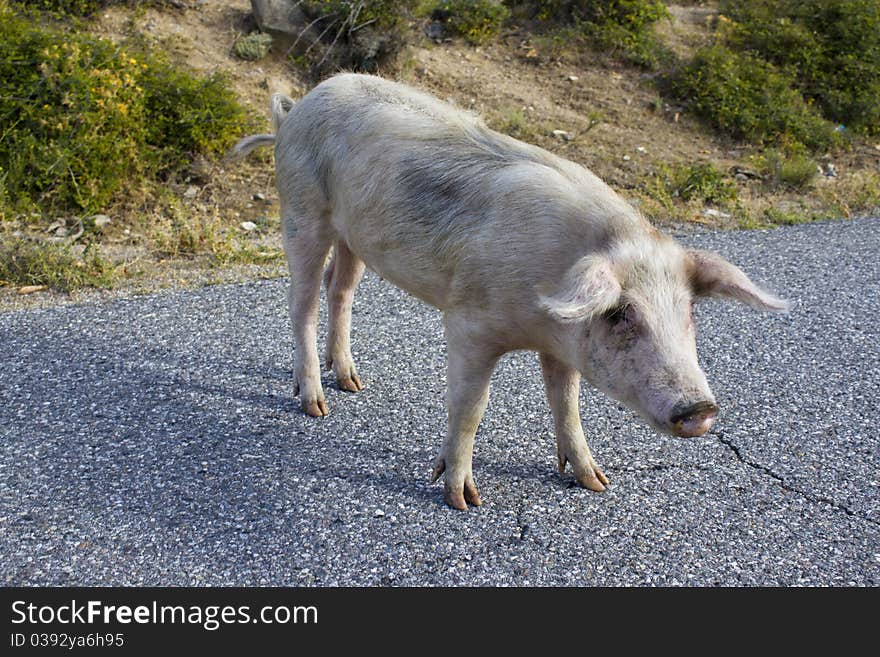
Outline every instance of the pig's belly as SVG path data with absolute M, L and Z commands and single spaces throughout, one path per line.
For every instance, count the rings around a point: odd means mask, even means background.
M 357 230 L 349 230 L 345 240 L 351 251 L 363 260 L 367 267 L 389 282 L 427 303 L 442 310 L 447 307 L 452 278 L 452 271 L 440 261 L 433 249 L 428 244 L 400 244 L 376 234 L 366 234 Z

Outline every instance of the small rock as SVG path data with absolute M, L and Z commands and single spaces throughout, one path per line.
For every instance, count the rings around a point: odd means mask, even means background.
M 642 146 L 638 146 L 636 149 L 638 153 L 643 154 L 644 154 L 648 151 L 647 150 L 646 148 Z
M 568 75 L 567 78 L 567 80 L 573 82 L 577 82 L 579 79 L 579 77 L 574 75 Z
M 624 155 L 622 159 L 624 160 L 622 161 L 629 161 L 631 160 L 631 156 L 627 155 Z
M 253 222 L 249 221 L 241 222 L 240 227 L 243 231 L 249 232 L 253 231 L 257 229 L 257 225 Z
M 762 175 L 752 170 L 748 169 L 738 166 L 731 167 L 731 171 L 738 180 L 760 180 L 763 178 Z
M 55 229 L 54 234 L 56 237 L 60 237 L 61 238 L 65 237 L 68 235 L 68 231 L 66 227 L 64 226 L 59 226 L 59 227 Z
M 193 185 L 187 187 L 183 194 L 183 198 L 192 199 L 198 195 L 199 189 L 197 186 L 191 186 Z
M 374 513 L 374 516 L 377 517 L 383 517 L 385 516 L 385 512 L 384 511 L 380 509 L 376 509 Z
M 18 288 L 18 294 L 24 295 L 44 291 L 49 288 L 45 285 L 29 285 Z
M 257 192 L 252 195 L 252 199 L 256 201 L 265 201 L 266 197 L 264 193 Z
M 103 214 L 98 214 L 91 217 L 91 221 L 97 229 L 102 229 L 111 223 L 112 219 L 108 216 Z
M 702 215 L 705 217 L 709 218 L 726 219 L 731 217 L 731 215 L 727 213 L 718 210 L 716 209 L 708 208 L 703 210 Z
M 66 220 L 62 218 L 58 218 L 45 229 L 46 233 L 51 233 L 56 231 L 60 228 L 64 228 L 66 225 Z
M 575 135 L 571 132 L 563 130 L 557 129 L 552 131 L 552 135 L 557 138 L 566 141 L 572 141 L 575 139 Z

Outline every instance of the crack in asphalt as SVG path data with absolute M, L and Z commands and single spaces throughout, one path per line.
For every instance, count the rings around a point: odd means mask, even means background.
M 857 518 L 874 525 L 880 526 L 880 520 L 874 519 L 830 498 L 814 494 L 800 489 L 786 481 L 784 477 L 767 466 L 747 458 L 739 447 L 730 438 L 725 438 L 722 433 L 714 434 L 719 441 L 731 450 L 739 462 L 753 469 L 763 472 L 778 482 L 784 490 L 794 493 L 815 504 L 825 504 L 852 517 Z

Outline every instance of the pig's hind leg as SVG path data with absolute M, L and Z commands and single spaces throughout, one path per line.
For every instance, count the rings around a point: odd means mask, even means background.
M 328 368 L 332 367 L 339 387 L 343 390 L 354 392 L 362 390 L 363 386 L 355 367 L 350 348 L 351 315 L 354 292 L 364 272 L 364 263 L 355 255 L 342 240 L 336 240 L 334 248 L 334 256 L 324 275 L 328 301 L 328 331 L 325 361 Z
M 576 479 L 581 486 L 597 492 L 604 491 L 609 480 L 595 462 L 584 435 L 578 405 L 580 378 L 578 371 L 547 354 L 540 354 L 540 362 L 549 402 L 554 420 L 557 443 L 558 463 L 560 473 L 564 473 L 567 462 L 571 464 Z
M 295 338 L 295 394 L 299 394 L 303 412 L 315 417 L 327 416 L 328 411 L 320 379 L 320 366 L 317 350 L 317 323 L 322 271 L 333 239 L 328 222 L 310 218 L 305 213 L 282 208 L 282 218 L 284 234 L 284 248 L 290 272 L 290 285 L 288 293 L 289 310 Z

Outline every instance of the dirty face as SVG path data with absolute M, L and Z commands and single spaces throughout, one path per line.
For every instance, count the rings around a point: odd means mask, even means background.
M 764 310 L 785 310 L 787 304 L 756 287 L 743 272 L 719 256 L 704 251 L 687 251 L 665 236 L 654 234 L 642 243 L 619 244 L 605 253 L 589 257 L 575 265 L 555 297 L 542 299 L 546 307 L 563 321 L 571 322 L 577 344 L 573 358 L 587 380 L 602 391 L 638 412 L 658 431 L 683 437 L 701 436 L 713 426 L 718 407 L 697 360 L 693 304 L 703 296 L 721 296 L 736 299 Z
M 592 384 L 637 411 L 660 431 L 681 436 L 700 436 L 710 429 L 718 409 L 703 372 L 698 365 L 693 316 L 693 298 L 680 272 L 659 270 L 644 277 L 629 277 L 615 303 L 608 309 L 595 315 L 585 324 L 581 358 L 583 371 Z

